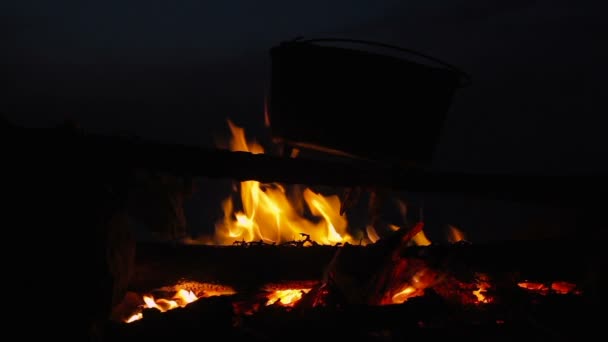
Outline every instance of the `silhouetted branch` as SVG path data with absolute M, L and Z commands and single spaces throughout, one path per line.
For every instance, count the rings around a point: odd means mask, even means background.
M 593 202 L 604 201 L 608 198 L 608 177 L 601 175 L 546 176 L 538 175 L 479 174 L 439 172 L 414 170 L 357 160 L 347 161 L 334 161 L 278 157 L 265 154 L 255 154 L 191 146 L 144 141 L 129 138 L 78 134 L 67 134 L 63 132 L 21 129 L 26 143 L 48 147 L 49 143 L 59 144 L 61 148 L 73 148 L 78 150 L 83 160 L 101 158 L 114 165 L 148 169 L 180 176 L 234 179 L 238 181 L 247 180 L 341 187 L 379 187 L 416 192 L 467 195 L 497 199 L 535 201 L 580 206 Z

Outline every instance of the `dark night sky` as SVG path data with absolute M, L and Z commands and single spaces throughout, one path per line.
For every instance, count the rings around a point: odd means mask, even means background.
M 505 171 L 550 173 L 608 172 L 604 149 L 608 144 L 603 117 L 608 111 L 604 94 L 608 55 L 605 43 L 607 37 L 606 8 L 602 1 L 526 0 L 496 1 L 469 0 L 383 1 L 310 0 L 301 2 L 228 0 L 212 2 L 188 0 L 176 2 L 156 1 L 42 1 L 20 0 L 0 5 L 0 23 L 3 45 L 0 111 L 16 122 L 30 126 L 51 126 L 68 117 L 76 118 L 87 131 L 136 135 L 149 139 L 211 146 L 214 134 L 224 135 L 226 118 L 230 117 L 256 135 L 262 135 L 262 103 L 268 75 L 268 49 L 278 42 L 300 35 L 307 37 L 331 36 L 377 40 L 419 50 L 451 62 L 472 74 L 474 84 L 456 94 L 436 156 L 436 168 L 485 172 Z M 501 217 L 510 216 L 505 212 L 497 212 Z

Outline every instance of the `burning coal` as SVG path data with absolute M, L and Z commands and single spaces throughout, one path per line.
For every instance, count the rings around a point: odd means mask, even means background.
M 268 300 L 266 303 L 266 306 L 270 305 L 279 304 L 283 306 L 294 306 L 298 301 L 302 299 L 302 296 L 310 292 L 311 288 L 304 288 L 300 289 L 295 289 L 275 290 L 267 296 Z
M 581 292 L 576 285 L 569 282 L 563 281 L 558 281 L 547 283 L 524 281 L 526 282 L 519 282 L 517 285 L 521 288 L 525 289 L 532 292 L 538 293 L 542 295 L 555 294 L 581 294 Z
M 172 286 L 163 287 L 152 293 L 148 293 L 141 295 L 133 293 L 128 293 L 121 304 L 116 307 L 113 314 L 115 320 L 120 320 L 126 323 L 130 323 L 144 318 L 144 311 L 147 309 L 153 309 L 164 312 L 179 308 L 183 308 L 189 304 L 203 298 L 226 295 L 231 295 L 236 293 L 232 287 L 213 284 L 200 283 L 192 281 L 184 281 Z

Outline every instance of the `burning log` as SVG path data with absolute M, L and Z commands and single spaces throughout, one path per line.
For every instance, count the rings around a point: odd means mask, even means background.
M 433 267 L 438 267 L 455 271 L 472 271 L 493 274 L 509 274 L 528 279 L 549 280 L 559 279 L 568 280 L 577 280 L 584 279 L 590 265 L 598 262 L 599 251 L 600 247 L 597 242 L 584 243 L 579 241 L 559 239 L 539 240 L 504 241 L 481 244 L 460 243 L 448 245 L 434 245 L 422 247 L 415 246 L 404 250 L 401 256 L 405 258 L 419 258 L 424 260 Z
M 591 314 L 580 297 L 549 297 L 516 305 L 510 303 L 468 307 L 453 305 L 436 294 L 430 292 L 424 296 L 413 298 L 404 304 L 383 306 L 363 305 L 352 305 L 339 307 L 329 306 L 295 309 L 279 306 L 267 306 L 253 314 L 243 314 L 238 312 L 236 304 L 244 299 L 238 295 L 202 299 L 183 308 L 161 313 L 152 309 L 145 312 L 145 319 L 128 324 L 109 324 L 107 341 L 143 340 L 160 341 L 185 339 L 196 334 L 212 335 L 217 334 L 225 338 L 246 341 L 283 341 L 287 339 L 308 340 L 322 336 L 336 336 L 357 341 L 390 341 L 408 338 L 469 338 L 491 340 L 499 337 L 503 340 L 517 340 L 527 338 L 543 340 L 570 340 L 574 337 L 579 338 L 587 329 L 593 330 L 594 326 L 589 326 Z
M 202 336 L 219 334 L 224 337 L 231 337 L 236 331 L 232 327 L 233 315 L 232 296 L 208 298 L 194 302 L 184 308 L 180 308 L 162 313 L 155 309 L 147 309 L 144 313 L 146 319 L 135 321 L 127 325 L 120 323 L 108 322 L 106 337 L 108 341 L 125 341 L 129 340 L 136 341 L 140 340 L 161 341 L 173 340 L 177 337 L 186 336 Z
M 447 245 L 409 246 L 409 242 L 422 232 L 422 224 L 400 231 L 369 246 L 320 246 L 304 247 L 248 244 L 229 246 L 210 246 L 196 245 L 176 246 L 155 244 L 146 246 L 146 256 L 137 260 L 152 269 L 155 262 L 164 268 L 156 270 L 162 273 L 177 267 L 173 273 L 157 274 L 158 279 L 188 277 L 232 284 L 239 290 L 220 299 L 201 298 L 193 304 L 200 308 L 190 312 L 189 306 L 168 312 L 168 323 L 180 315 L 192 314 L 170 326 L 181 332 L 183 322 L 198 322 L 199 325 L 187 323 L 185 329 L 207 327 L 207 319 L 198 309 L 209 310 L 219 303 L 225 303 L 221 321 L 208 329 L 214 331 L 223 325 L 222 333 L 240 339 L 281 340 L 294 335 L 308 339 L 328 332 L 338 332 L 345 338 L 375 341 L 379 338 L 391 340 L 414 336 L 421 337 L 457 335 L 463 337 L 489 338 L 493 336 L 552 338 L 558 336 L 575 336 L 590 317 L 584 314 L 597 298 L 586 290 L 584 265 L 595 257 L 593 248 L 568 248 L 570 241 L 514 241 L 475 246 L 464 242 Z M 170 331 L 158 314 L 151 319 L 163 324 L 146 324 L 147 310 L 143 320 L 130 332 L 125 325 L 114 332 L 121 336 L 137 331 L 139 337 L 148 336 L 153 339 Z M 154 282 L 148 273 L 140 279 L 140 284 L 150 287 Z M 268 265 L 260 274 L 253 264 Z M 503 262 L 505 254 L 520 254 Z M 230 316 L 234 325 L 230 328 L 225 324 Z M 227 303 L 231 303 L 233 312 L 227 310 Z M 178 267 L 189 261 L 183 270 Z M 290 266 L 294 273 L 286 273 Z M 269 285 L 271 279 L 279 281 Z
M 155 289 L 167 285 L 172 285 L 183 279 L 209 283 L 215 283 L 232 286 L 239 291 L 247 291 L 256 290 L 269 283 L 283 283 L 316 280 L 321 280 L 325 268 L 339 247 L 322 245 L 306 247 L 276 246 L 219 246 L 197 245 L 174 245 L 163 243 L 138 243 L 134 276 L 131 283 L 131 290 L 143 292 Z M 364 254 L 363 248 L 359 246 L 357 250 Z
M 416 230 L 416 226 L 408 233 L 402 232 L 372 245 L 364 246 L 346 245 L 341 247 L 320 245 L 307 247 L 263 246 L 218 246 L 194 245 L 139 244 L 136 268 L 131 290 L 145 292 L 178 282 L 182 279 L 231 286 L 239 293 L 244 292 L 253 293 L 270 283 L 283 284 L 284 288 L 299 288 L 298 283 L 307 282 L 308 286 L 330 282 L 334 292 L 340 292 L 347 302 L 363 304 L 385 304 L 391 302 L 392 296 L 397 294 L 399 285 L 411 284 L 412 288 L 403 287 L 401 296 L 422 294 L 426 288 L 441 282 L 442 286 L 463 287 L 474 302 L 473 291 L 479 289 L 480 275 L 492 279 L 494 287 L 516 288 L 518 282 L 533 281 L 548 283 L 560 280 L 578 284 L 581 288 L 596 285 L 588 282 L 588 271 L 595 259 L 593 248 L 577 249 L 571 246 L 569 241 L 555 240 L 527 241 L 510 241 L 477 245 L 462 243 L 447 245 L 413 246 L 405 247 L 404 241 L 408 241 Z M 472 284 L 470 288 L 463 284 Z M 391 298 L 386 297 L 390 291 Z

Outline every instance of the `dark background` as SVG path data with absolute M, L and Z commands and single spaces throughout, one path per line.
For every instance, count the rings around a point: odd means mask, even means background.
M 608 112 L 604 95 L 608 53 L 604 43 L 608 34 L 605 15 L 607 6 L 601 1 L 487 1 L 475 0 L 379 1 L 311 0 L 299 2 L 227 0 L 207 3 L 200 1 L 40 1 L 22 0 L 0 4 L 0 20 L 2 40 L 0 112 L 17 124 L 34 127 L 52 127 L 67 118 L 76 119 L 87 132 L 130 135 L 167 142 L 214 146 L 214 138 L 228 135 L 225 119 L 230 118 L 260 140 L 269 133 L 263 128 L 263 101 L 269 74 L 269 47 L 296 36 L 370 39 L 415 49 L 455 64 L 473 75 L 473 85 L 456 93 L 433 164 L 436 169 L 475 172 L 529 172 L 542 174 L 607 173 L 608 167 L 604 150 L 607 143 L 603 116 Z M 513 203 L 430 196 L 423 194 L 400 194 L 415 207 L 423 202 L 430 233 L 438 236 L 447 223 L 461 227 L 473 241 L 558 234 L 585 234 L 592 225 L 603 225 L 595 212 Z M 216 186 L 192 202 L 189 215 L 194 229 L 208 229 L 225 193 Z

